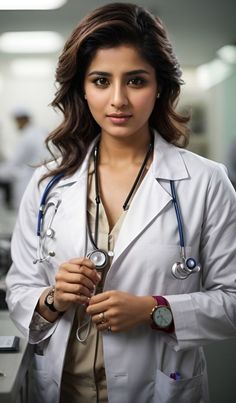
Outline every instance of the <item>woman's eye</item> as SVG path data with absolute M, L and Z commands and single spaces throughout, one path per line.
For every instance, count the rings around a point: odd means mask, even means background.
M 144 85 L 145 84 L 145 80 L 143 78 L 137 77 L 136 78 L 130 79 L 128 83 L 129 85 L 139 87 Z
M 103 77 L 99 77 L 101 78 L 97 78 L 93 81 L 96 86 L 99 87 L 107 87 L 109 84 L 107 79 Z

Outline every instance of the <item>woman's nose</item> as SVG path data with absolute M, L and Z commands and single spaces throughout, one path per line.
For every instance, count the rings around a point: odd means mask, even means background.
M 112 89 L 111 100 L 111 105 L 117 109 L 119 109 L 127 105 L 128 105 L 128 99 L 126 90 L 123 86 L 119 85 L 117 85 Z

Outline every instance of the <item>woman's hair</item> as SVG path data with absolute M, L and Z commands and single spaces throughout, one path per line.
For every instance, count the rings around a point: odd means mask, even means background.
M 72 33 L 65 45 L 59 60 L 56 72 L 56 81 L 59 86 L 51 106 L 59 109 L 63 114 L 63 121 L 48 137 L 46 141 L 47 147 L 51 150 L 50 143 L 54 145 L 61 155 L 59 162 L 57 167 L 43 177 L 50 176 L 62 172 L 67 176 L 72 175 L 82 163 L 88 150 L 89 145 L 101 130 L 91 114 L 84 96 L 84 80 L 87 69 L 98 49 L 116 47 L 124 44 L 133 46 L 139 51 L 141 56 L 155 69 L 157 82 L 160 93 L 160 97 L 156 99 L 155 105 L 150 118 L 150 127 L 155 129 L 169 142 L 184 147 L 188 140 L 188 131 L 186 124 L 189 119 L 178 114 L 175 110 L 180 92 L 181 80 L 181 71 L 165 29 L 160 19 L 154 16 L 143 8 L 134 4 L 116 3 L 111 3 L 96 9 L 84 18 Z

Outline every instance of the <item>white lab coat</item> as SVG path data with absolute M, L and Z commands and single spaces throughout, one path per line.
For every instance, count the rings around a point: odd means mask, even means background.
M 114 251 L 114 258 L 105 283 L 105 290 L 116 289 L 139 295 L 164 295 L 170 303 L 174 318 L 175 334 L 166 334 L 143 325 L 124 333 L 103 333 L 104 355 L 109 399 L 109 403 L 207 403 L 208 398 L 206 366 L 202 346 L 208 342 L 236 337 L 236 198 L 235 193 L 222 167 L 216 163 L 169 144 L 156 133 L 153 163 L 134 197 L 121 229 Z M 71 258 L 86 255 L 86 223 L 87 175 L 88 157 L 72 177 L 61 180 L 51 192 L 51 198 L 61 193 L 62 202 L 52 225 L 57 234 L 54 240 L 49 240 L 48 249 L 57 253 L 48 263 L 34 265 L 32 262 L 36 255 L 37 240 L 36 225 L 39 202 L 45 183 L 38 189 L 37 182 L 43 170 L 36 172 L 24 196 L 14 234 L 12 247 L 13 265 L 7 277 L 8 294 L 7 298 L 12 318 L 21 331 L 28 337 L 31 319 L 39 297 L 45 287 L 53 283 L 59 264 Z M 44 347 L 43 355 L 36 355 L 35 366 L 38 382 L 37 398 L 34 402 L 58 403 L 59 391 L 65 351 L 73 319 L 74 309 L 69 309 L 47 332 L 30 335 L 30 341 Z M 183 217 L 187 256 L 195 257 L 202 265 L 202 273 L 194 274 L 185 280 L 174 279 L 171 273 L 172 264 L 179 260 L 179 238 L 175 213 L 170 192 L 169 179 L 174 179 Z M 177 381 L 170 378 L 170 372 L 179 371 L 182 379 Z
M 0 179 L 12 181 L 13 189 L 13 206 L 16 210 L 19 207 L 21 199 L 34 171 L 35 166 L 45 161 L 45 159 L 49 157 L 49 154 L 44 143 L 47 134 L 45 130 L 28 123 L 21 131 L 13 153 L 9 159 L 1 163 L 0 164 Z
M 230 142 L 226 155 L 225 164 L 228 170 L 229 176 L 230 179 L 236 191 L 236 138 L 232 138 L 234 139 Z

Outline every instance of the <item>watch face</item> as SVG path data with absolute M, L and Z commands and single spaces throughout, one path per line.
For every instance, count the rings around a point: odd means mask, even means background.
M 51 311 L 56 312 L 57 312 L 57 311 L 54 306 L 54 289 L 50 291 L 46 297 L 44 301 L 45 304 Z
M 164 306 L 157 306 L 157 307 L 153 314 L 153 320 L 156 325 L 160 328 L 164 328 L 162 329 L 169 327 L 171 324 L 173 319 L 172 314 L 169 308 Z
M 48 294 L 46 300 L 47 298 L 47 303 L 49 304 L 53 304 L 54 300 L 54 296 L 53 293 L 50 293 Z

